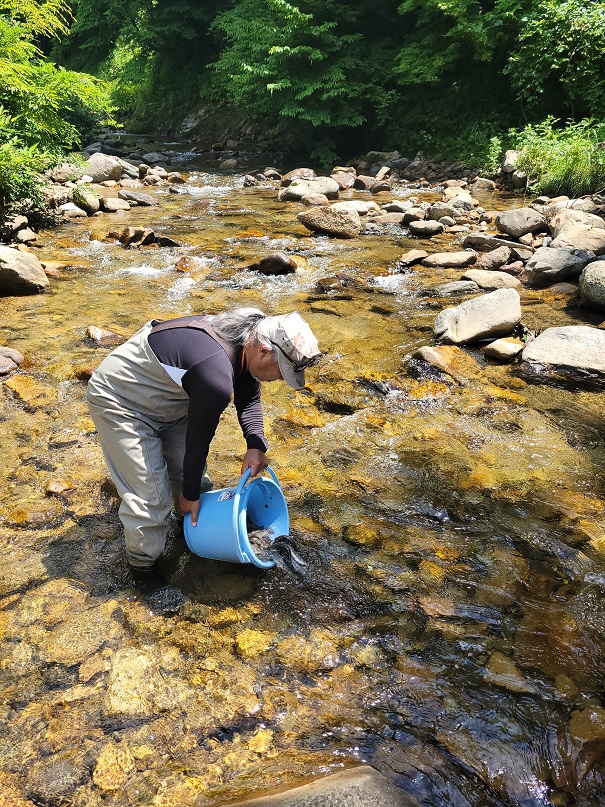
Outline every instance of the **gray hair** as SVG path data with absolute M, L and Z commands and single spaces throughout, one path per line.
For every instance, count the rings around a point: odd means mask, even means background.
M 250 307 L 242 307 L 213 316 L 210 319 L 212 326 L 216 331 L 218 335 L 235 346 L 244 346 L 251 337 L 275 352 L 275 349 L 259 331 L 259 325 L 267 316 L 261 310 Z

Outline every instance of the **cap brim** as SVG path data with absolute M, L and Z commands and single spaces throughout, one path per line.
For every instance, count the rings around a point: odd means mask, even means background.
M 288 385 L 295 389 L 302 389 L 305 385 L 305 375 L 304 370 L 295 371 L 293 366 L 282 353 L 278 350 L 278 363 L 282 377 Z

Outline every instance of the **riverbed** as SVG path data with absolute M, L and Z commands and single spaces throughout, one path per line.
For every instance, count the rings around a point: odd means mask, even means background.
M 426 807 L 597 806 L 605 800 L 605 638 L 605 421 L 602 389 L 540 382 L 469 347 L 454 378 L 428 369 L 411 354 L 433 341 L 432 324 L 441 308 L 459 302 L 433 296 L 435 286 L 461 277 L 456 269 L 405 268 L 398 260 L 412 246 L 434 251 L 460 249 L 459 236 L 447 233 L 421 243 L 396 225 L 346 241 L 311 234 L 295 219 L 299 204 L 278 202 L 275 186 L 243 187 L 242 175 L 189 165 L 182 194 L 153 187 L 161 206 L 77 220 L 39 234 L 36 256 L 61 263 L 48 294 L 0 299 L 0 342 L 24 353 L 26 363 L 0 386 L 0 542 L 4 559 L 0 575 L 0 791 L 6 804 L 135 805 L 218 805 L 309 780 L 360 762 L 369 762 Z M 326 354 L 301 393 L 277 383 L 262 388 L 270 461 L 288 500 L 292 533 L 308 566 L 305 578 L 191 556 L 176 526 L 162 569 L 187 600 L 176 615 L 156 614 L 128 582 L 116 501 L 84 399 L 86 377 L 108 352 L 85 336 L 90 324 L 129 336 L 148 320 L 219 311 L 240 305 L 260 306 L 268 315 L 297 310 L 308 320 Z M 522 289 L 523 321 L 530 329 L 599 322 L 568 294 Z M 215 488 L 236 484 L 245 447 L 232 406 L 223 417 L 208 459 Z M 178 241 L 179 247 L 126 249 L 107 234 L 132 223 Z M 298 263 L 294 274 L 266 278 L 246 266 L 278 250 Z M 376 199 L 440 199 L 440 188 L 401 185 Z M 524 198 L 492 192 L 479 200 L 486 210 L 522 206 Z M 317 284 L 339 273 L 347 278 L 339 287 Z

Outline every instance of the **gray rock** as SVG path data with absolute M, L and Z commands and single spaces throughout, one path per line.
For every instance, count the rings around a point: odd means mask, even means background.
M 101 197 L 100 201 L 102 209 L 107 212 L 116 212 L 120 210 L 130 210 L 130 204 L 126 200 L 118 198 L 110 197 Z
M 469 251 L 462 251 L 458 252 L 452 252 L 434 253 L 427 256 L 422 262 L 423 266 L 435 268 L 464 268 L 473 265 L 477 259 L 476 253 Z
M 0 346 L 0 356 L 9 359 L 17 365 L 21 365 L 23 362 L 25 357 L 16 349 L 5 346 Z
M 427 219 L 438 220 L 444 216 L 447 216 L 453 218 L 459 211 L 452 204 L 448 204 L 444 202 L 435 202 L 429 209 L 427 215 Z
M 521 319 L 520 297 L 516 289 L 500 289 L 467 301 L 454 308 L 444 309 L 437 317 L 434 324 L 434 333 L 437 338 L 449 343 L 458 344 L 488 338 L 493 338 L 509 335 Z
M 21 229 L 15 234 L 14 239 L 17 243 L 28 244 L 37 241 L 37 235 L 29 228 Z
M 375 201 L 353 200 L 348 200 L 344 201 L 340 201 L 332 204 L 330 209 L 344 211 L 356 211 L 361 217 L 372 213 L 380 213 L 381 209 L 379 205 Z
M 578 277 L 590 259 L 593 255 L 583 250 L 572 250 L 548 246 L 539 248 L 527 263 L 526 268 L 528 275 L 528 285 L 535 287 L 544 287 L 574 277 Z
M 337 181 L 330 177 L 318 177 L 311 180 L 300 179 L 294 178 L 288 186 L 279 191 L 278 198 L 279 201 L 299 201 L 305 196 L 311 194 L 323 194 L 329 199 L 334 199 L 338 198 L 339 186 Z
M 499 231 L 518 239 L 526 234 L 546 230 L 547 226 L 545 217 L 540 212 L 528 207 L 501 212 L 496 218 L 496 226 Z
M 34 294 L 47 291 L 51 288 L 48 279 L 41 264 L 33 254 L 8 247 L 0 246 L 0 295 L 5 296 Z
M 98 195 L 84 186 L 74 188 L 73 193 L 73 200 L 75 204 L 89 215 L 94 215 L 100 208 L 100 201 Z
M 490 192 L 496 190 L 496 185 L 494 181 L 487 178 L 479 177 L 470 185 L 470 190 L 472 193 L 485 192 Z
M 310 206 L 325 206 L 329 205 L 329 201 L 327 197 L 323 194 L 307 194 L 306 196 L 302 197 L 301 201 L 303 205 Z
M 106 180 L 119 180 L 123 171 L 122 166 L 117 158 L 99 152 L 92 154 L 84 164 L 83 171 L 91 177 L 91 181 L 95 183 L 99 183 Z
M 494 289 L 511 288 L 521 288 L 521 283 L 519 279 L 505 272 L 484 270 L 480 269 L 472 269 L 466 271 L 461 278 L 464 280 L 469 280 L 474 282 L 482 289 L 490 290 Z
M 601 374 L 605 374 L 605 330 L 584 326 L 565 326 L 563 327 L 548 328 L 527 344 L 523 351 L 522 359 L 529 363 L 559 367 L 566 369 L 577 369 Z
M 480 233 L 470 233 L 464 238 L 463 247 L 475 249 L 480 252 L 487 252 L 503 246 L 509 248 L 513 256 L 517 259 L 525 261 L 529 260 L 533 254 L 533 250 L 506 239 Z
M 121 189 L 118 193 L 118 197 L 129 202 L 134 202 L 138 205 L 143 206 L 158 206 L 159 202 L 155 197 L 144 193 L 127 189 Z
M 378 224 L 402 224 L 404 216 L 404 213 L 392 212 L 390 213 L 384 213 L 376 216 L 372 218 L 372 222 Z
M 515 171 L 515 167 L 519 156 L 519 152 L 515 150 L 507 150 L 504 156 L 501 168 L 504 174 L 511 174 Z
M 149 152 L 142 155 L 142 159 L 145 164 L 162 163 L 167 162 L 168 158 L 166 154 L 158 152 Z
M 409 221 L 409 231 L 411 235 L 422 237 L 430 237 L 444 232 L 444 225 L 437 221 L 432 220 L 430 221 Z M 408 216 L 409 212 L 403 215 Z
M 343 190 L 353 187 L 355 180 L 355 169 L 351 172 L 341 169 L 332 171 L 331 176 L 338 184 L 340 189 Z
M 502 246 L 481 255 L 478 259 L 476 268 L 491 271 L 497 270 L 508 262 L 511 256 L 511 249 L 507 246 Z
M 71 164 L 67 163 L 62 163 L 51 170 L 50 175 L 51 181 L 61 184 L 79 179 L 82 174 L 82 169 Z
M 394 201 L 387 203 L 383 205 L 382 209 L 387 212 L 405 212 L 410 209 L 415 205 L 410 201 L 402 201 L 394 200 Z
M 284 187 L 288 186 L 294 179 L 300 179 L 311 180 L 316 177 L 315 170 L 308 168 L 296 168 L 281 177 L 281 185 Z M 265 176 L 268 176 L 267 171 L 274 169 L 265 169 Z M 278 173 L 277 177 L 273 176 L 275 178 L 280 178 Z
M 297 214 L 298 220 L 310 230 L 342 238 L 352 238 L 358 236 L 361 231 L 361 221 L 358 213 L 354 211 L 347 211 L 335 210 L 331 207 L 312 207 Z
M 249 800 L 232 804 L 231 807 L 283 807 L 420 807 L 419 802 L 392 783 L 378 771 L 368 766 L 361 766 L 340 772 L 279 794 Z
M 461 280 L 441 285 L 435 288 L 435 293 L 439 296 L 452 296 L 460 294 L 469 294 L 479 292 L 480 290 L 479 286 L 474 281 L 469 281 Z
M 598 309 L 605 309 L 605 261 L 594 261 L 585 267 L 580 277 L 579 286 L 582 303 L 587 307 Z

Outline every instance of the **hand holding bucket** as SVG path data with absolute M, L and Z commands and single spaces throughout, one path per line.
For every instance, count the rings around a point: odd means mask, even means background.
M 250 480 L 251 470 L 247 469 L 236 487 L 209 491 L 201 495 L 198 522 L 194 528 L 189 514 L 185 515 L 184 526 L 185 539 L 190 550 L 201 557 L 240 563 L 251 563 L 261 568 L 269 569 L 276 564 L 272 559 L 264 560 L 256 556 L 248 539 L 248 522 L 263 530 L 269 531 L 273 539 L 289 535 L 289 518 L 287 505 L 278 480 L 272 469 L 266 468 L 272 478 L 258 477 Z

